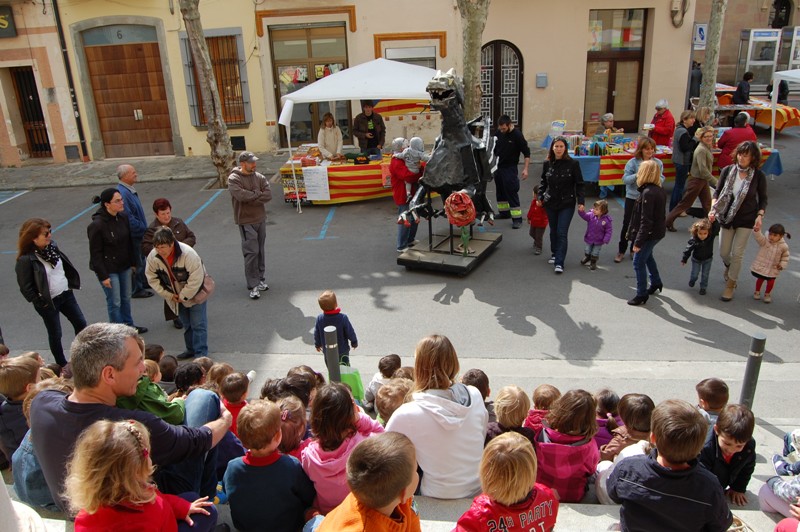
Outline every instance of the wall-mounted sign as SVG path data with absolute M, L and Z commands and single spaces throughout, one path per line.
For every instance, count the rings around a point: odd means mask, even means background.
M 0 6 L 0 38 L 5 38 L 16 37 L 17 35 L 11 6 Z

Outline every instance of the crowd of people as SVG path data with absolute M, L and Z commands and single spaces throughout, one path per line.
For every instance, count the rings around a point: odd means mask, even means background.
M 250 390 L 255 374 L 246 374 L 203 356 L 181 365 L 159 345 L 146 345 L 136 329 L 123 324 L 98 323 L 86 326 L 73 342 L 70 362 L 54 376 L 35 352 L 0 360 L 0 446 L 11 462 L 16 493 L 24 502 L 73 516 L 76 530 L 95 530 L 125 520 L 127 526 L 206 531 L 217 527 L 217 505 L 228 504 L 234 526 L 242 531 L 269 528 L 276 531 L 421 530 L 413 495 L 448 499 L 475 498 L 454 527 L 459 531 L 526 528 L 554 530 L 560 503 L 619 504 L 621 530 L 727 530 L 734 519 L 730 509 L 748 504 L 747 489 L 756 464 L 755 418 L 747 406 L 729 403 L 728 385 L 719 378 L 705 378 L 696 385 L 697 397 L 668 399 L 656 405 L 645 393 L 616 394 L 612 389 L 563 391 L 543 382 L 528 394 L 516 385 L 504 386 L 492 398 L 489 377 L 477 367 L 462 373 L 455 347 L 445 335 L 430 335 L 417 342 L 413 367 L 403 367 L 399 354 L 381 357 L 365 403 L 357 399 L 348 385 L 329 381 L 309 366 L 292 367 L 283 378 L 266 379 L 256 400 Z M 776 473 L 757 493 L 762 510 L 785 516 L 775 530 L 795 530 L 799 524 L 797 463 L 800 432 L 787 433 L 783 450 L 772 458 Z

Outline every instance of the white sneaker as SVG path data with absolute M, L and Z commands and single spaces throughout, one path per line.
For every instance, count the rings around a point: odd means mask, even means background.
M 260 282 L 256 288 L 260 291 L 265 291 L 269 290 L 269 287 L 265 281 L 260 281 Z
M 249 296 L 252 299 L 259 299 L 260 297 L 260 292 L 257 286 L 256 288 L 254 288 L 250 291 Z
M 548 263 L 549 264 L 554 264 L 555 262 L 555 256 L 553 255 L 549 258 Z
M 563 273 L 564 270 L 562 266 L 558 265 L 556 265 L 554 269 L 554 273 L 559 274 Z

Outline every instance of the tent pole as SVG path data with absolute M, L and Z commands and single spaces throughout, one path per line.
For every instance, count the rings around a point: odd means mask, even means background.
M 774 151 L 775 130 L 776 110 L 777 98 L 779 90 L 780 82 L 780 78 L 776 76 L 773 76 L 773 88 L 771 96 L 771 138 L 770 149 Z
M 297 181 L 295 165 L 293 159 L 290 132 L 290 128 L 287 126 L 285 127 L 290 158 L 289 159 L 292 170 L 293 181 L 296 198 L 296 209 L 298 213 L 302 214 L 302 209 L 301 204 L 300 193 Z

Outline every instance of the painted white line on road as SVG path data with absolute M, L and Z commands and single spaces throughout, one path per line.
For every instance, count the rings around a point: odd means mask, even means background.
M 30 191 L 26 190 L 23 191 L 16 192 L 12 191 L 0 191 L 0 205 L 1 205 L 18 197 Z M 11 194 L 10 196 L 6 196 L 6 194 Z

